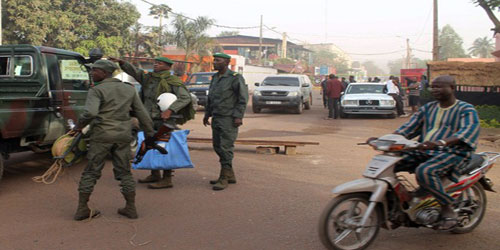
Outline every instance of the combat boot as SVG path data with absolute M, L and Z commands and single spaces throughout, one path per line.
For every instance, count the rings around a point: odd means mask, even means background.
M 135 205 L 135 192 L 130 192 L 126 193 L 122 193 L 126 201 L 126 204 L 124 208 L 121 208 L 117 210 L 118 214 L 125 216 L 131 219 L 137 219 L 138 217 Z
M 236 184 L 236 180 L 234 172 L 232 168 L 231 167 L 229 172 L 228 170 L 228 177 L 227 175 L 228 184 Z M 218 179 L 214 180 L 210 180 L 210 184 L 214 185 L 215 184 L 219 181 L 222 175 L 222 167 L 220 173 L 220 174 Z
M 163 173 L 163 178 L 159 181 L 155 183 L 151 184 L 148 185 L 148 188 L 153 189 L 171 188 L 173 187 L 172 180 L 172 170 L 165 170 Z
M 101 211 L 97 210 L 93 210 L 91 211 L 87 204 L 89 200 L 91 193 L 79 193 L 79 198 L 78 207 L 76 212 L 74 216 L 74 220 L 80 221 L 91 217 L 93 218 L 99 215 Z
M 216 191 L 224 190 L 228 185 L 228 178 L 230 170 L 231 169 L 226 168 L 222 168 L 221 171 L 221 176 L 218 181 L 218 182 L 213 185 L 212 189 Z
M 160 181 L 161 177 L 161 174 L 159 170 L 151 170 L 151 174 L 150 175 L 143 179 L 139 179 L 138 182 L 141 183 L 152 183 Z

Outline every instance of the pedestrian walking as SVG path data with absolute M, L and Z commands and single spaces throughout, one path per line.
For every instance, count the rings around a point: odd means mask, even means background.
M 349 82 L 347 82 L 345 77 L 342 77 L 341 80 L 342 85 L 344 89 L 344 92 L 346 90 L 349 84 Z
M 411 107 L 412 113 L 418 112 L 417 111 L 420 105 L 420 95 L 421 83 L 411 80 L 413 79 L 406 78 L 409 91 L 409 97 L 408 102 L 409 100 L 409 106 Z
M 390 76 L 388 82 L 387 80 L 385 88 L 386 90 L 388 95 L 392 96 L 396 103 L 396 107 L 398 116 L 401 117 L 407 117 L 408 115 L 404 113 L 404 108 L 400 92 L 400 89 L 397 84 L 397 77 L 391 76 Z
M 193 119 L 195 113 L 190 93 L 182 82 L 178 77 L 171 74 L 170 70 L 174 62 L 168 58 L 164 57 L 158 57 L 154 59 L 153 72 L 146 72 L 133 66 L 133 65 L 123 60 L 115 58 L 109 58 L 113 61 L 118 62 L 122 70 L 138 81 L 141 85 L 144 105 L 154 123 L 154 129 L 157 130 L 162 126 L 164 122 L 168 124 L 172 127 L 183 124 L 189 120 Z M 172 177 L 172 170 L 164 170 L 162 178 L 160 170 L 151 170 L 151 174 L 145 178 L 137 180 L 140 183 L 149 183 L 148 188 L 152 189 L 173 188 Z M 176 95 L 177 100 L 169 106 L 167 110 L 162 113 L 157 104 L 157 97 L 163 93 L 172 93 Z M 173 114 L 182 116 L 182 118 L 172 118 Z
M 353 75 L 350 75 L 349 78 L 349 83 L 356 83 L 356 81 Z
M 125 84 L 119 80 L 112 77 L 112 73 L 118 68 L 113 62 L 105 60 L 98 60 L 91 66 L 91 73 L 95 86 L 90 89 L 88 93 L 84 110 L 80 117 L 76 126 L 73 131 L 78 132 L 87 125 L 91 124 L 90 146 L 87 154 L 88 164 L 82 174 L 79 184 L 79 198 L 78 207 L 73 219 L 80 221 L 100 214 L 98 210 L 90 210 L 87 203 L 97 181 L 101 176 L 101 172 L 104 166 L 106 157 L 111 154 L 113 166 L 114 179 L 120 181 L 121 191 L 126 201 L 126 207 L 118 209 L 118 213 L 127 217 L 134 219 L 138 217 L 135 205 L 135 183 L 130 168 L 130 149 L 132 125 L 130 111 L 135 114 L 145 132 L 147 146 L 151 146 L 154 133 L 152 121 L 142 103 L 134 87 L 129 84 Z
M 328 84 L 326 84 L 328 80 L 328 75 L 326 75 L 325 74 L 324 79 L 321 83 L 321 87 L 322 91 L 321 90 L 322 97 L 324 108 L 327 108 L 328 106 L 328 98 L 326 94 L 326 85 Z
M 213 147 L 218 156 L 221 168 L 218 180 L 211 180 L 212 188 L 217 191 L 226 189 L 229 184 L 235 184 L 236 180 L 234 170 L 232 165 L 234 144 L 238 134 L 238 129 L 243 123 L 243 119 L 248 100 L 248 88 L 242 75 L 228 69 L 231 57 L 223 53 L 214 53 L 214 68 L 217 72 L 213 77 L 209 87 L 209 92 L 203 120 L 204 126 L 211 125 L 212 133 Z
M 332 74 L 328 77 L 330 78 L 327 82 L 327 88 L 328 104 L 329 112 L 328 119 L 333 119 L 331 118 L 337 119 L 339 116 L 339 111 L 340 113 L 339 107 L 341 94 L 344 90 L 344 88 L 342 84 L 338 79 L 338 77 L 333 74 Z

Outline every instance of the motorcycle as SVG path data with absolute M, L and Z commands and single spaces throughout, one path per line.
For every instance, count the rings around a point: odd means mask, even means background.
M 363 178 L 342 184 L 334 188 L 332 192 L 337 195 L 325 208 L 320 216 L 319 227 L 319 235 L 323 245 L 329 249 L 365 249 L 374 241 L 381 227 L 389 230 L 393 230 L 401 226 L 410 227 L 422 227 L 439 230 L 439 226 L 444 219 L 441 215 L 441 207 L 434 197 L 428 193 L 421 194 L 412 182 L 401 173 L 394 173 L 395 164 L 402 159 L 402 152 L 412 150 L 418 150 L 420 144 L 396 134 L 389 134 L 366 143 L 382 153 L 374 156 L 363 173 Z M 500 153 L 492 152 L 484 152 L 472 155 L 472 159 L 458 168 L 461 175 L 456 183 L 451 181 L 446 175 L 442 177 L 443 185 L 447 193 L 455 199 L 454 209 L 458 216 L 458 225 L 446 231 L 459 234 L 470 232 L 481 223 L 485 213 L 487 200 L 485 190 L 494 192 L 492 188 L 493 183 L 486 177 L 486 173 L 492 168 L 496 159 L 500 157 Z

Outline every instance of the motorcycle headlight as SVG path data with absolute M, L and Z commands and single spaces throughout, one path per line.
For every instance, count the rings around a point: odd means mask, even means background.
M 298 93 L 300 92 L 293 91 L 291 92 L 289 92 L 287 96 L 293 97 L 294 96 L 298 96 Z
M 395 101 L 393 100 L 381 100 L 380 103 L 382 106 L 393 106 L 395 105 Z
M 256 90 L 254 90 L 253 95 L 256 96 L 261 96 L 261 95 L 260 91 Z
M 343 100 L 342 103 L 342 105 L 347 106 L 354 105 L 358 105 L 358 101 L 356 100 Z

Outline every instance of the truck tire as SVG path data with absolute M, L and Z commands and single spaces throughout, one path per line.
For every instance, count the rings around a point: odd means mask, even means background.
M 257 107 L 252 105 L 252 109 L 253 113 L 260 113 L 261 112 L 261 108 Z
M 300 103 L 296 106 L 298 107 L 295 107 L 294 112 L 297 114 L 301 114 L 303 110 L 303 104 L 302 102 L 298 102 Z
M 311 105 L 312 99 L 313 98 L 309 97 L 309 100 L 304 103 L 304 109 L 309 110 L 311 109 Z
M 2 154 L 0 152 L 0 182 L 1 180 L 3 175 L 4 167 L 4 159 Z

